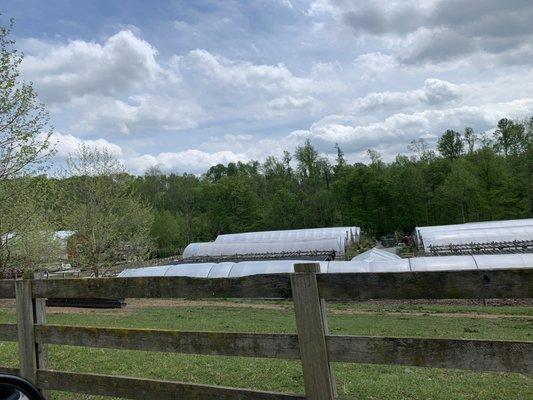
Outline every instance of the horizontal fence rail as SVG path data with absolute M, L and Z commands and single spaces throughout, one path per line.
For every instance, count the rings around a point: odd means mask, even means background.
M 145 379 L 107 375 L 41 370 L 37 372 L 39 385 L 46 390 L 57 390 L 95 395 L 112 396 L 143 400 L 150 399 L 167 400 L 196 400 L 200 399 L 205 400 L 296 400 L 305 399 L 305 397 L 296 395 L 231 388 L 160 380 Z
M 411 366 L 489 371 L 528 373 L 533 373 L 533 342 L 454 339 L 417 338 L 362 337 L 355 336 L 326 336 L 330 360 L 340 362 L 378 364 L 407 365 Z
M 86 279 L 34 280 L 33 293 L 35 297 L 50 298 L 109 298 L 111 293 L 117 298 L 259 298 L 291 298 L 290 274 L 273 274 L 271 275 L 257 275 L 238 278 L 219 278 L 215 279 L 180 277 L 116 278 Z
M 344 273 L 316 274 L 321 298 L 328 300 L 406 299 L 464 299 L 487 298 L 533 298 L 533 267 L 512 269 L 378 273 Z M 116 298 L 268 298 L 276 299 L 292 298 L 290 274 L 273 274 L 269 275 L 256 275 L 238 278 L 217 278 L 213 279 L 182 277 L 159 277 L 41 280 L 33 281 L 33 296 L 43 298 L 109 298 L 111 293 Z M 13 297 L 15 292 L 4 280 L 4 287 L 0 286 L 1 294 Z
M 284 334 L 225 333 L 213 332 L 186 332 L 165 330 L 75 327 L 51 325 L 47 325 L 36 328 L 36 338 L 44 343 L 51 344 L 107 348 L 181 353 L 192 354 L 237 356 L 268 358 L 293 359 L 299 359 L 298 342 L 298 335 Z
M 15 287 L 14 280 L 0 280 L 0 298 L 4 299 L 8 299 L 15 298 Z
M 296 274 L 278 274 L 216 279 L 176 277 L 120 278 L 0 281 L 0 298 L 16 298 L 18 318 L 16 324 L 0 324 L 0 341 L 18 342 L 21 368 L 0 367 L 0 372 L 18 373 L 34 381 L 47 394 L 48 389 L 135 399 L 242 399 L 337 399 L 335 382 L 330 362 L 402 365 L 533 374 L 533 342 L 428 338 L 409 338 L 329 335 L 323 300 L 412 299 L 533 298 L 533 269 L 516 269 L 383 273 L 353 273 L 319 274 L 317 263 L 295 265 Z M 68 326 L 45 324 L 44 298 L 111 298 L 246 298 L 293 299 L 298 323 L 298 334 L 275 334 L 228 332 L 188 332 L 171 330 Z M 302 361 L 306 396 L 159 380 L 49 370 L 47 363 L 47 345 L 62 345 L 189 354 L 287 359 Z M 320 377 L 322 384 L 315 384 Z
M 463 299 L 496 298 L 533 298 L 533 268 L 529 269 L 509 269 L 419 272 L 379 273 L 356 273 L 316 274 L 321 297 L 327 300 L 357 300 L 380 299 Z
M 338 335 L 326 335 L 326 342 L 330 361 L 335 362 L 404 365 L 460 369 L 528 373 L 533 373 L 533 342 L 456 339 L 418 338 L 400 338 Z M 297 334 L 272 334 L 209 332 L 186 332 L 169 330 L 80 327 L 53 325 L 35 326 L 35 334 L 37 342 L 46 344 L 177 353 L 287 359 L 291 360 L 300 359 Z M 0 340 L 17 341 L 16 324 L 2 324 L 0 328 Z

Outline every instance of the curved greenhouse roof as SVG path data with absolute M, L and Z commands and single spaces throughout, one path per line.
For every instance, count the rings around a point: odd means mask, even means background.
M 442 230 L 426 231 L 421 234 L 421 238 L 425 251 L 429 251 L 431 246 L 466 245 L 476 243 L 476 244 L 498 242 L 508 242 L 533 240 L 533 225 L 519 225 L 517 226 L 508 226 L 489 228 L 476 228 L 456 230 Z
M 436 232 L 451 231 L 474 230 L 496 230 L 506 228 L 529 226 L 533 226 L 533 219 L 528 219 L 503 220 L 499 221 L 489 221 L 475 222 L 460 224 L 443 225 L 433 226 L 424 226 L 415 228 L 416 235 L 418 240 L 423 240 L 426 236 L 434 234 Z
M 360 235 L 360 228 L 353 226 L 351 227 L 338 227 L 320 228 L 270 231 L 250 232 L 218 235 L 215 241 L 217 243 L 252 242 L 273 242 L 296 241 L 313 240 L 331 238 L 337 238 L 341 237 L 350 242 L 357 242 Z
M 460 256 L 422 257 L 381 261 L 319 261 L 321 273 L 351 273 L 429 271 L 483 269 L 524 268 L 533 268 L 533 254 L 503 254 L 499 255 L 478 255 Z M 231 278 L 261 274 L 290 273 L 294 271 L 294 264 L 309 261 L 301 260 L 279 260 L 275 261 L 250 261 L 234 263 L 229 262 L 223 263 L 184 264 L 149 267 L 134 269 L 126 269 L 120 273 L 119 277 L 181 276 L 205 278 Z
M 333 238 L 320 240 L 294 241 L 272 242 L 245 242 L 241 243 L 237 242 L 221 242 L 191 243 L 185 249 L 183 253 L 183 258 L 228 256 L 258 254 L 273 254 L 286 253 L 309 252 L 314 252 L 335 251 L 336 255 L 343 255 L 345 250 L 344 239 L 337 237 Z

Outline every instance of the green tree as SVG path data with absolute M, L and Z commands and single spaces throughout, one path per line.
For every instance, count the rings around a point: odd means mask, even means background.
M 44 169 L 51 154 L 50 136 L 53 129 L 49 126 L 49 116 L 43 104 L 39 102 L 31 83 L 24 82 L 20 75 L 20 66 L 22 62 L 22 56 L 14 47 L 15 43 L 10 37 L 13 21 L 12 19 L 8 26 L 0 26 L 0 269 L 17 263 L 17 267 L 26 269 L 31 263 L 34 267 L 45 259 L 37 250 L 45 247 L 48 240 L 52 235 L 48 222 L 43 214 L 43 209 L 39 203 L 39 187 L 30 176 Z M 31 254 L 29 250 L 33 245 L 35 258 L 31 260 Z M 23 249 L 27 255 L 23 258 L 19 257 Z M 18 243 L 16 250 L 10 245 Z
M 477 140 L 477 136 L 473 129 L 470 127 L 466 127 L 463 134 L 464 138 L 464 142 L 466 143 L 468 149 L 468 153 L 471 154 L 474 152 L 475 144 Z
M 178 218 L 168 210 L 164 210 L 156 214 L 150 231 L 151 236 L 155 242 L 155 253 L 160 257 L 168 257 L 172 255 L 179 254 L 180 250 L 187 244 L 183 236 L 183 227 Z
M 68 220 L 70 228 L 76 232 L 76 260 L 79 266 L 85 269 L 91 269 L 97 277 L 102 268 L 109 267 L 122 260 L 141 258 L 147 255 L 151 249 L 149 238 L 149 231 L 152 224 L 151 210 L 143 204 L 138 195 L 132 191 L 132 180 L 124 171 L 123 165 L 106 149 L 90 148 L 83 144 L 68 159 L 68 174 L 74 177 L 75 185 Z
M 497 128 L 494 133 L 494 137 L 496 142 L 496 148 L 506 156 L 519 153 L 523 151 L 527 148 L 527 137 L 524 126 L 520 123 L 518 123 L 506 118 L 498 120 Z
M 439 189 L 441 197 L 444 201 L 450 202 L 446 205 L 449 209 L 452 222 L 457 214 L 460 218 L 457 222 L 466 223 L 469 219 L 469 214 L 472 215 L 474 210 L 479 207 L 479 197 L 480 191 L 479 186 L 479 181 L 477 177 L 472 171 L 474 166 L 464 159 L 460 159 L 452 165 L 450 173 Z
M 464 144 L 461 138 L 460 133 L 453 130 L 447 130 L 439 139 L 437 144 L 437 148 L 440 154 L 445 158 L 454 159 L 458 157 L 462 154 L 464 148 Z

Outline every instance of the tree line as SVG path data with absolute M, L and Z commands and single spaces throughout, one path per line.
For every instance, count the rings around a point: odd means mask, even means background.
M 470 128 L 465 128 L 463 134 L 449 129 L 440 136 L 435 151 L 423 140 L 415 140 L 408 145 L 409 155 L 398 155 L 392 162 L 384 162 L 376 151 L 369 150 L 371 163 L 348 163 L 340 147 L 336 145 L 337 155 L 333 163 L 321 155 L 308 140 L 292 153 L 286 152 L 279 158 L 270 156 L 262 163 L 256 161 L 214 165 L 200 176 L 189 174 L 165 173 L 154 167 L 141 176 L 123 174 L 128 190 L 152 210 L 154 217 L 149 233 L 153 255 L 162 257 L 175 254 L 190 242 L 212 240 L 219 234 L 245 231 L 320 227 L 340 225 L 358 225 L 370 236 L 398 232 L 411 233 L 415 226 L 530 217 L 533 213 L 533 117 L 523 121 L 500 119 L 494 132 L 478 135 Z M 75 188 L 76 177 L 47 180 L 54 188 L 46 205 L 60 203 L 53 194 L 68 193 L 68 186 Z M 53 212 L 57 216 L 56 227 L 68 228 L 61 219 L 65 212 Z
M 9 38 L 11 26 L 0 28 L 0 269 L 11 266 L 37 266 L 53 256 L 57 244 L 50 233 L 59 230 L 75 231 L 74 247 L 68 250 L 78 266 L 97 270 L 122 260 L 152 256 L 161 257 L 177 254 L 189 242 L 213 240 L 218 234 L 260 230 L 322 227 L 340 225 L 358 225 L 370 235 L 412 231 L 415 226 L 528 217 L 533 216 L 533 117 L 520 121 L 502 118 L 493 132 L 478 133 L 467 126 L 462 133 L 448 129 L 441 135 L 434 150 L 421 138 L 406 145 L 407 154 L 399 154 L 393 161 L 385 162 L 377 151 L 369 150 L 370 163 L 349 163 L 339 145 L 335 146 L 336 158 L 331 160 L 321 155 L 309 140 L 281 157 L 269 156 L 263 162 L 253 161 L 214 165 L 201 175 L 165 173 L 154 167 L 141 176 L 129 174 L 121 163 L 106 150 L 82 146 L 69 157 L 64 175 L 57 177 L 47 173 L 53 159 L 53 146 L 48 114 L 30 83 L 25 83 L 18 72 L 22 58 Z
M 384 162 L 376 151 L 369 150 L 371 163 L 348 163 L 340 147 L 336 146 L 337 156 L 334 162 L 322 157 L 308 140 L 291 154 L 286 151 L 282 158 L 268 157 L 262 164 L 256 161 L 212 166 L 202 177 L 186 174 L 166 174 L 156 169 L 149 170 L 144 176 L 132 177 L 132 183 L 143 200 L 153 208 L 156 218 L 150 231 L 159 251 L 166 254 L 193 241 L 213 239 L 217 234 L 255 230 L 306 228 L 340 225 L 358 225 L 370 234 L 380 235 L 397 231 L 412 232 L 415 226 L 460 223 L 473 221 L 531 217 L 533 213 L 533 117 L 525 121 L 500 120 L 494 133 L 478 135 L 469 127 L 461 133 L 448 129 L 438 140 L 436 151 L 429 148 L 424 140 L 416 140 L 409 145 L 410 155 L 399 155 L 391 162 Z

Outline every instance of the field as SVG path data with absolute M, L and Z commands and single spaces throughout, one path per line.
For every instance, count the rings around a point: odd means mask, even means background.
M 157 378 L 286 392 L 303 393 L 303 383 L 299 362 L 265 359 L 202 356 L 58 346 L 50 346 L 50 368 L 55 369 Z M 533 340 L 533 307 L 526 305 L 487 306 L 456 304 L 437 304 L 362 303 L 358 304 L 329 304 L 328 308 L 330 331 L 335 334 L 521 340 Z M 295 323 L 291 303 L 285 302 L 217 301 L 202 302 L 163 300 L 139 300 L 129 299 L 127 308 L 120 310 L 101 310 L 49 308 L 47 319 L 51 324 L 214 331 L 272 332 L 284 333 L 295 332 Z M 335 374 L 340 398 L 375 399 L 477 399 L 533 399 L 533 378 L 518 374 L 496 373 L 480 373 L 465 371 L 396 366 L 345 364 L 335 364 Z M 15 343 L 0 343 L 0 365 L 17 367 L 17 351 Z M 16 322 L 12 302 L 2 302 L 0 310 L 0 323 Z M 54 399 L 92 399 L 96 397 L 54 392 Z

